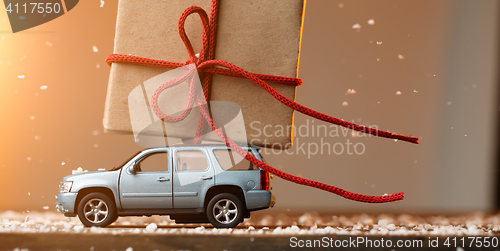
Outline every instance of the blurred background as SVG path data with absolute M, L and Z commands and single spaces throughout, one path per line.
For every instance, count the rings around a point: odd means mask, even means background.
M 338 137 L 297 137 L 290 153 L 266 151 L 267 162 L 280 170 L 363 194 L 379 195 L 405 191 L 405 199 L 396 203 L 376 205 L 350 201 L 335 195 L 275 178 L 272 182 L 273 190 L 277 197 L 277 205 L 264 213 L 282 212 L 297 213 L 305 211 L 330 212 L 407 212 L 452 213 L 474 211 L 492 211 L 497 209 L 498 183 L 498 118 L 500 113 L 497 69 L 498 65 L 499 2 L 494 0 L 413 0 L 409 1 L 316 0 L 307 2 L 299 74 L 305 83 L 297 89 L 296 102 L 335 117 L 365 125 L 376 125 L 380 129 L 421 137 L 419 145 L 372 137 L 356 137 L 350 134 Z M 82 1 L 68 13 L 50 22 L 28 30 L 12 34 L 6 12 L 0 12 L 0 210 L 53 210 L 60 180 L 79 167 L 89 171 L 116 166 L 141 148 L 135 143 L 132 135 L 105 134 L 102 122 L 109 71 L 104 59 L 112 52 L 118 0 Z M 346 143 L 348 139 L 353 144 L 362 143 L 365 151 L 361 154 L 308 154 L 296 149 L 299 144 Z M 324 124 L 297 113 L 295 126 Z

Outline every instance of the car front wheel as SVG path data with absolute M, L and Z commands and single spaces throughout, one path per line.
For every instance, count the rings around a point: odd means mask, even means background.
M 109 225 L 114 222 L 117 218 L 117 214 L 116 207 L 113 201 L 107 196 L 101 193 L 90 193 L 84 197 L 81 201 L 78 206 L 78 216 L 80 220 L 85 226 L 90 227 L 94 226 L 97 227 L 104 227 Z
M 241 201 L 235 195 L 227 193 L 222 193 L 212 198 L 208 204 L 207 209 L 207 217 L 214 227 L 219 228 L 233 228 L 243 221 L 244 213 L 244 207 Z

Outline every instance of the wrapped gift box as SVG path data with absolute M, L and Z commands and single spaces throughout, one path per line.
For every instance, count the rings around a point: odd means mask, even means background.
M 215 59 L 224 60 L 251 72 L 287 77 L 297 77 L 302 26 L 305 6 L 304 0 L 237 0 L 220 0 L 215 52 Z M 182 12 L 189 6 L 200 6 L 210 15 L 210 0 L 149 0 L 143 1 L 119 0 L 114 53 L 130 55 L 182 63 L 189 58 L 187 51 L 178 33 L 178 21 Z M 237 103 L 242 111 L 248 141 L 255 145 L 269 147 L 273 145 L 289 147 L 293 137 L 293 110 L 280 103 L 260 87 L 249 80 L 217 75 L 213 75 L 209 101 L 229 101 Z M 129 114 L 128 95 L 133 89 L 150 79 L 170 69 L 122 63 L 112 63 L 103 122 L 106 131 L 132 133 L 132 128 Z M 197 15 L 190 15 L 186 21 L 186 32 L 196 52 L 200 51 L 202 28 L 201 21 Z M 278 83 L 267 83 L 284 95 L 294 101 L 297 87 Z

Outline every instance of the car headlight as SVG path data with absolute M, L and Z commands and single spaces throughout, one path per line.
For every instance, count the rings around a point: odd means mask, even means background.
M 70 192 L 73 182 L 71 181 L 67 181 L 65 182 L 61 182 L 60 186 L 59 184 L 60 193 L 66 193 Z

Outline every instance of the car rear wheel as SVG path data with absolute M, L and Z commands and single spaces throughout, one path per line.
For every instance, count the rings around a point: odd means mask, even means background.
M 207 217 L 214 227 L 219 228 L 233 228 L 243 221 L 244 213 L 244 207 L 242 203 L 239 198 L 232 194 L 227 193 L 223 193 L 213 197 L 208 204 L 206 212 L 207 212 Z
M 90 193 L 83 198 L 80 202 L 78 206 L 78 216 L 80 220 L 85 226 L 90 227 L 94 226 L 97 227 L 104 227 L 109 225 L 114 222 L 117 218 L 117 212 L 115 204 L 109 197 L 101 193 Z

